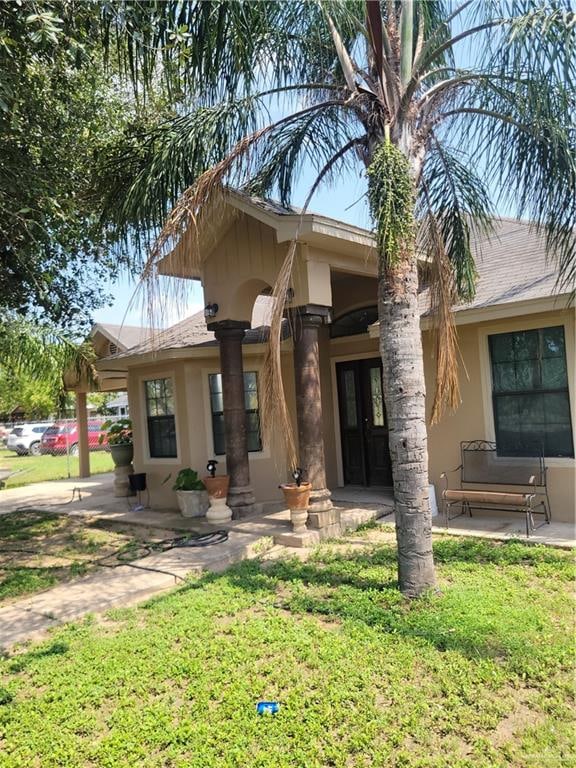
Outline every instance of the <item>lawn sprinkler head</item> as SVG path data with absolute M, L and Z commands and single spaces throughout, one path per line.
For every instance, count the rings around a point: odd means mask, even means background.
M 300 486 L 302 482 L 304 472 L 302 468 L 298 467 L 297 467 L 293 470 L 292 475 L 293 478 L 296 483 L 297 487 L 301 487 Z
M 215 477 L 217 464 L 218 464 L 218 460 L 210 459 L 207 464 L 206 468 L 211 477 Z

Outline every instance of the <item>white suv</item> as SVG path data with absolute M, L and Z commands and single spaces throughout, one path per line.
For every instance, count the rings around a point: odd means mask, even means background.
M 38 423 L 21 424 L 13 428 L 8 436 L 7 445 L 8 449 L 14 451 L 21 456 L 30 454 L 35 456 L 40 455 L 40 441 L 43 434 L 52 422 Z

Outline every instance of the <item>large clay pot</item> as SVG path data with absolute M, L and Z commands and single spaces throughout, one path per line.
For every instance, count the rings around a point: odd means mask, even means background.
M 210 506 L 206 514 L 206 521 L 219 524 L 229 522 L 232 518 L 232 510 L 227 506 L 226 502 L 230 479 L 228 475 L 214 476 L 209 476 L 202 478 L 208 494 Z
M 301 483 L 299 487 L 295 482 L 290 484 L 284 484 L 280 486 L 284 494 L 285 500 L 290 512 L 290 517 L 294 533 L 303 533 L 306 529 L 306 524 L 308 517 L 308 510 L 310 494 L 312 487 L 310 483 Z
M 111 445 L 109 446 L 114 465 L 117 467 L 126 467 L 131 465 L 133 458 L 133 443 L 123 444 Z
M 187 517 L 201 517 L 207 512 L 209 505 L 209 501 L 207 492 L 202 490 L 198 491 L 189 491 L 181 490 L 176 492 L 177 500 L 182 516 Z

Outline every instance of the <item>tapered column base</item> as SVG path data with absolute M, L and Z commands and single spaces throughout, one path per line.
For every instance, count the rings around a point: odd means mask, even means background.
M 228 505 L 231 509 L 233 514 L 233 519 L 238 519 L 248 517 L 254 514 L 254 510 L 255 498 L 253 490 L 251 486 L 243 486 L 233 487 L 229 488 L 227 500 Z
M 324 512 L 333 509 L 331 498 L 331 493 L 326 487 L 321 489 L 313 489 L 310 495 L 309 512 Z

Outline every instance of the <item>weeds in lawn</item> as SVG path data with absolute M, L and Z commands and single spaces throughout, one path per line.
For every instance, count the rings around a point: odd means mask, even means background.
M 512 543 L 441 539 L 435 547 L 441 591 L 422 600 L 406 602 L 395 589 L 395 550 L 388 544 L 359 547 L 323 546 L 310 561 L 243 562 L 221 575 L 206 575 L 137 609 L 115 609 L 103 621 L 92 618 L 56 631 L 49 643 L 0 663 L 2 768 L 26 766 L 128 766 L 185 768 L 325 768 L 389 767 L 394 768 L 527 768 L 534 766 L 573 764 L 572 674 L 573 669 L 572 562 L 570 553 Z M 257 717 L 257 700 L 280 700 L 281 710 L 275 717 Z

